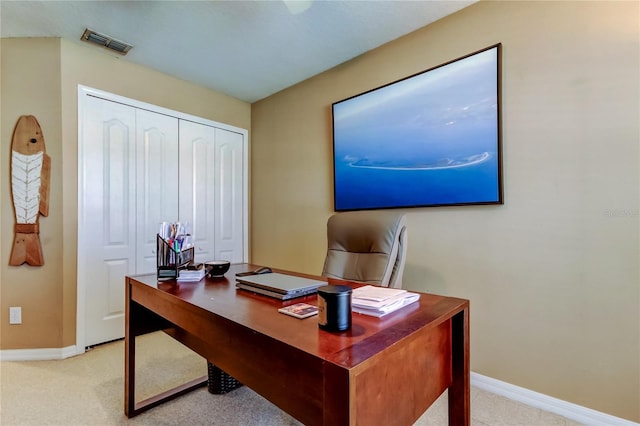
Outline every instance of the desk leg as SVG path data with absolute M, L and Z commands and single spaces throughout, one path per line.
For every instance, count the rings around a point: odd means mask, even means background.
M 124 374 L 125 415 L 129 418 L 134 416 L 135 406 L 135 337 L 133 323 L 136 318 L 132 318 L 131 295 L 129 279 L 125 281 L 126 292 L 125 313 L 125 376 Z
M 452 384 L 449 388 L 448 398 L 449 412 L 449 425 L 456 426 L 463 425 L 470 426 L 470 372 L 469 349 L 469 307 L 452 317 Z
M 124 383 L 125 405 L 125 415 L 129 418 L 133 417 L 164 402 L 175 398 L 207 384 L 207 376 L 192 380 L 182 385 L 136 403 L 135 396 L 135 367 L 136 361 L 135 352 L 135 340 L 136 336 L 159 330 L 164 330 L 173 325 L 168 321 L 134 302 L 131 297 L 132 285 L 127 278 L 125 284 L 126 290 L 125 323 L 125 372 Z

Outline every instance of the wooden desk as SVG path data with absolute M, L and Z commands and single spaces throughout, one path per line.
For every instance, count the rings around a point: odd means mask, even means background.
M 333 334 L 319 329 L 316 316 L 301 320 L 277 312 L 277 307 L 298 302 L 316 303 L 316 294 L 286 302 L 236 289 L 234 273 L 255 269 L 255 265 L 233 265 L 224 278 L 204 280 L 198 283 L 157 282 L 155 275 L 126 277 L 125 396 L 125 415 L 132 417 L 167 400 L 183 394 L 206 382 L 206 376 L 168 392 L 140 402 L 135 402 L 135 336 L 158 330 L 163 330 L 306 425 L 411 425 L 448 388 L 449 424 L 470 425 L 469 302 L 465 300 L 422 293 L 419 301 L 381 319 L 353 313 L 351 330 Z M 346 284 L 337 280 L 327 280 L 331 283 Z

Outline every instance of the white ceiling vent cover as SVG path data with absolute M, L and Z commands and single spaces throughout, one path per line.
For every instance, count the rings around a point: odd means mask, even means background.
M 86 29 L 81 37 L 81 40 L 93 43 L 114 51 L 120 54 L 125 55 L 133 46 L 131 45 L 113 38 L 110 36 L 103 34 L 101 34 L 89 29 Z

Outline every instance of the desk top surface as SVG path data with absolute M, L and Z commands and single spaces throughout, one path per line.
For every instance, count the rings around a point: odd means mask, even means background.
M 420 329 L 437 326 L 470 306 L 467 300 L 430 294 L 420 293 L 420 300 L 382 318 L 352 313 L 352 329 L 342 332 L 329 332 L 319 329 L 317 315 L 302 320 L 278 312 L 278 308 L 300 302 L 317 305 L 317 294 L 285 301 L 237 289 L 235 285 L 235 274 L 256 269 L 258 265 L 244 264 L 233 264 L 223 278 L 206 278 L 198 282 L 157 281 L 156 274 L 131 276 L 133 286 L 141 284 L 157 289 L 164 293 L 163 297 L 176 298 L 202 310 L 203 315 L 212 314 L 229 320 L 333 363 L 351 368 Z M 274 272 L 289 273 L 309 278 L 324 280 L 331 284 L 350 285 L 355 287 L 361 284 L 274 269 Z

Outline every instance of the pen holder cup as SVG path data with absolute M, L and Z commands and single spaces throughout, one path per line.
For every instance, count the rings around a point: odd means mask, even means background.
M 194 249 L 193 247 L 183 250 L 177 249 L 173 247 L 159 235 L 157 235 L 157 276 L 158 280 L 169 280 L 177 278 L 179 270 L 185 268 L 194 262 Z

